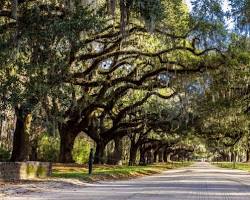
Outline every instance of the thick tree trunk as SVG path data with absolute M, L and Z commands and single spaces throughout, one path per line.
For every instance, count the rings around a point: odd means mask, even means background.
M 250 138 L 248 138 L 247 143 L 246 156 L 246 162 L 250 162 Z
M 163 150 L 159 151 L 158 156 L 158 161 L 160 162 L 164 162 L 163 155 L 163 151 L 161 151 Z
M 140 159 L 139 164 L 142 165 L 146 165 L 146 158 L 145 151 L 142 149 L 140 149 Z
M 29 157 L 31 161 L 37 161 L 38 159 L 38 155 L 37 151 L 38 145 L 38 141 L 36 140 L 34 141 L 33 141 L 31 145 L 31 149 L 30 156 Z
M 164 150 L 163 155 L 163 161 L 166 162 L 167 162 L 168 151 L 166 150 Z
M 122 165 L 123 148 L 123 142 L 122 138 L 116 138 L 114 139 L 115 145 L 114 152 L 112 154 L 109 161 L 108 160 L 108 164 L 115 165 Z
M 153 154 L 153 162 L 155 163 L 159 161 L 158 152 L 159 151 L 155 151 Z
M 1 138 L 3 127 L 3 119 L 1 117 L 0 122 L 0 138 Z
M 171 158 L 172 154 L 173 153 L 167 153 L 167 157 L 166 162 L 172 162 Z
M 227 155 L 225 154 L 222 155 L 221 153 L 222 160 L 227 162 L 228 160 Z
M 163 161 L 166 162 L 172 162 L 171 159 L 171 158 L 173 154 L 174 153 L 169 150 L 170 149 L 167 150 L 168 149 L 164 150 L 163 155 Z
M 250 150 L 248 150 L 250 149 L 246 150 L 246 162 L 250 162 Z
M 238 158 L 238 153 L 236 151 L 234 154 L 234 162 L 238 162 L 239 161 Z
M 130 152 L 129 162 L 129 166 L 132 166 L 136 164 L 136 159 L 138 148 L 138 146 L 136 145 L 131 145 Z
M 148 151 L 147 152 L 147 164 L 152 164 L 154 161 L 154 156 L 152 151 L 150 150 Z
M 95 144 L 97 145 L 96 148 L 94 159 L 94 164 L 104 164 L 105 162 L 105 151 L 106 143 L 102 141 L 99 141 Z
M 75 139 L 77 135 L 73 132 L 70 132 L 62 130 L 61 132 L 60 130 L 60 149 L 59 162 L 64 163 L 73 163 L 74 161 L 72 156 L 72 152 L 74 144 Z
M 11 161 L 13 162 L 18 161 L 27 161 L 29 156 L 29 134 L 31 125 L 32 117 L 32 116 L 29 112 L 28 114 L 24 113 L 23 109 L 21 108 L 16 108 L 16 125 L 14 133 L 13 142 L 13 147 L 12 154 L 10 160 Z
M 234 154 L 235 153 L 231 152 L 230 157 L 230 162 L 234 162 Z

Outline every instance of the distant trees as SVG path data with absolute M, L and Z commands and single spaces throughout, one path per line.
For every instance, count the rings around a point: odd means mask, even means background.
M 206 138 L 208 147 L 211 151 L 212 149 L 220 155 L 222 160 L 229 160 L 230 155 L 236 154 L 237 150 L 242 156 L 244 153 L 244 160 L 248 160 L 249 144 L 249 113 L 247 112 L 249 105 L 249 79 L 250 81 L 249 60 L 250 56 L 247 52 L 249 48 L 249 42 L 247 38 L 240 36 L 232 35 L 232 42 L 229 47 L 227 55 L 228 56 L 228 60 L 225 65 L 227 67 L 210 72 L 209 76 L 210 82 L 209 90 L 206 91 L 205 98 L 201 99 L 198 99 L 198 112 L 200 116 L 201 127 L 199 131 Z M 242 154 L 242 147 L 246 148 L 244 149 Z

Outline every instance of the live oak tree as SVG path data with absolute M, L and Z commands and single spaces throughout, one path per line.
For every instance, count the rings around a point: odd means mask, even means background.
M 14 135 L 13 150 L 11 160 L 27 160 L 28 152 L 28 138 L 31 121 L 32 112 L 39 103 L 45 99 L 49 92 L 58 82 L 55 77 L 62 76 L 66 68 L 63 64 L 59 62 L 66 58 L 61 54 L 68 51 L 66 49 L 60 50 L 60 46 L 63 45 L 63 36 L 58 34 L 60 26 L 64 23 L 64 25 L 68 25 L 73 22 L 68 19 L 66 14 L 58 10 L 58 13 L 52 14 L 53 11 L 57 11 L 57 6 L 53 5 L 48 6 L 41 3 L 39 4 L 30 3 L 27 7 L 28 1 L 19 3 L 17 14 L 17 20 L 11 15 L 7 15 L 10 11 L 8 10 L 9 6 L 8 1 L 3 6 L 3 10 L 2 14 L 6 19 L 1 28 L 3 29 L 1 36 L 3 50 L 1 55 L 1 59 L 4 66 L 3 70 L 4 74 L 2 85 L 3 90 L 6 91 L 6 97 L 11 104 L 16 113 L 16 127 Z M 81 29 L 83 30 L 91 26 L 91 20 Z M 72 32 L 71 35 L 67 35 L 69 38 L 75 36 Z M 51 24 L 51 20 L 54 20 L 55 24 Z M 60 19 L 65 15 L 65 20 Z M 79 20 L 83 16 L 78 16 Z M 51 16 L 46 14 L 51 13 Z M 96 24 L 94 21 L 92 24 Z

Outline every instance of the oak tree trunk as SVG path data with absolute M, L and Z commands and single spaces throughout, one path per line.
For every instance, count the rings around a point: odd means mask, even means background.
M 158 156 L 158 162 L 164 162 L 163 155 L 163 151 L 159 151 Z
M 139 164 L 142 165 L 146 165 L 146 152 L 142 149 L 140 149 L 140 159 Z
M 72 152 L 74 144 L 75 139 L 77 136 L 78 135 L 73 132 L 71 132 L 62 130 L 61 132 L 60 130 L 60 147 L 59 162 L 64 163 L 73 163 L 74 161 L 72 156 Z
M 105 162 L 105 151 L 106 143 L 102 141 L 100 141 L 95 144 L 97 145 L 96 148 L 94 159 L 94 164 L 104 164 Z
M 32 115 L 29 113 L 25 113 L 23 108 L 17 108 L 15 109 L 16 115 L 16 124 L 13 139 L 13 148 L 11 156 L 10 161 L 14 162 L 17 161 L 27 161 L 29 156 L 29 134 L 31 125 Z
M 36 140 L 38 139 L 34 140 L 30 146 L 31 146 L 31 149 L 29 159 L 32 161 L 37 161 L 38 159 L 38 151 L 37 153 L 38 145 L 38 140 Z
M 115 138 L 114 140 L 115 146 L 114 151 L 111 156 L 109 160 L 108 164 L 115 165 L 122 165 L 123 148 L 123 142 L 122 138 Z
M 153 161 L 154 163 L 158 162 L 159 158 L 158 157 L 158 151 L 155 151 L 153 154 Z
M 250 150 L 246 150 L 246 162 L 250 162 Z
M 130 151 L 129 162 L 129 166 L 132 166 L 136 164 L 136 159 L 138 148 L 138 146 L 136 145 L 131 145 Z
M 152 156 L 154 156 L 152 151 L 150 149 L 147 153 L 147 164 L 152 164 L 154 161 L 154 157 Z

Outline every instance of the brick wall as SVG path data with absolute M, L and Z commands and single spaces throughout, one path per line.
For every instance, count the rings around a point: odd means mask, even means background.
M 0 180 L 25 180 L 37 178 L 44 178 L 50 176 L 51 176 L 52 170 L 52 168 L 51 163 L 41 162 L 0 162 Z

